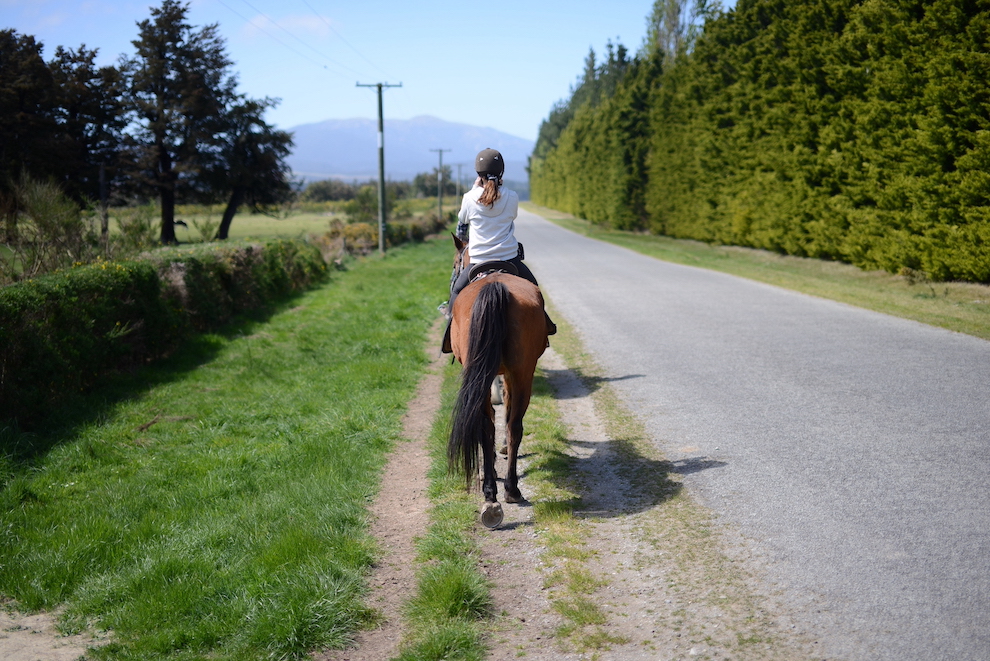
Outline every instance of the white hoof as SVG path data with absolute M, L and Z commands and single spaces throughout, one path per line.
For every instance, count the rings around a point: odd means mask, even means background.
M 497 502 L 486 502 L 481 509 L 480 515 L 483 525 L 491 529 L 496 528 L 502 524 L 504 516 L 503 510 L 501 504 Z

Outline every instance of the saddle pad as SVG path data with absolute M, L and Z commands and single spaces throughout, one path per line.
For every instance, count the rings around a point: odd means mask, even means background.
M 516 266 L 510 262 L 504 261 L 489 261 L 471 267 L 469 274 L 469 282 L 472 282 L 481 277 L 491 272 L 504 272 L 518 276 L 518 270 Z

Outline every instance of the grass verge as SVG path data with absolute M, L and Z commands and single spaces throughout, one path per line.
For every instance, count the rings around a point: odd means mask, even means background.
M 659 236 L 606 229 L 571 215 L 524 202 L 524 208 L 577 233 L 605 241 L 666 261 L 719 271 L 809 294 L 963 333 L 990 340 L 990 286 L 955 282 L 930 282 L 922 272 L 907 272 L 901 276 L 879 271 L 864 271 L 851 265 L 828 261 L 787 256 L 748 248 L 714 245 Z
M 719 648 L 739 659 L 785 660 L 802 657 L 795 642 L 781 632 L 766 599 L 753 590 L 752 576 L 728 550 L 722 528 L 711 512 L 695 502 L 682 487 L 682 479 L 676 468 L 655 446 L 641 422 L 628 410 L 610 384 L 597 377 L 603 373 L 562 316 L 555 315 L 560 329 L 553 346 L 591 392 L 596 412 L 604 424 L 616 469 L 627 491 L 638 495 L 630 513 L 617 515 L 627 518 L 641 549 L 635 556 L 623 560 L 636 568 L 645 580 L 662 582 L 667 599 L 657 602 L 653 613 L 658 629 L 674 633 L 684 648 Z M 580 540 L 589 538 L 581 527 L 590 525 L 573 514 L 579 509 L 582 487 L 575 476 L 563 442 L 554 449 L 555 460 L 547 462 L 535 478 L 547 484 L 547 493 L 557 493 L 562 502 L 554 509 L 553 525 L 567 530 L 571 541 L 559 555 L 577 569 L 565 569 L 564 578 L 577 588 L 568 587 L 567 592 L 577 592 L 586 585 L 582 598 L 607 585 L 605 580 L 579 564 L 587 555 L 580 552 Z M 626 642 L 609 636 L 607 626 L 590 627 L 574 617 L 571 634 L 580 649 L 598 651 L 601 658 L 612 644 Z M 568 555 L 568 548 L 577 547 L 579 553 Z
M 466 492 L 463 478 L 447 471 L 446 446 L 450 428 L 450 418 L 459 383 L 460 365 L 446 367 L 442 392 L 442 404 L 436 416 L 429 439 L 431 459 L 429 497 L 431 501 L 430 524 L 423 537 L 417 541 L 417 561 L 420 565 L 416 593 L 406 606 L 407 633 L 398 657 L 399 661 L 437 661 L 451 659 L 478 661 L 484 658 L 487 650 L 482 626 L 491 616 L 491 587 L 479 568 L 480 551 L 473 534 L 477 524 L 477 494 Z
M 199 336 L 175 357 L 96 393 L 70 417 L 57 416 L 32 439 L 52 449 L 28 462 L 0 461 L 0 593 L 25 610 L 62 610 L 65 630 L 112 629 L 111 643 L 92 652 L 97 659 L 302 659 L 313 648 L 342 647 L 357 628 L 374 615 L 362 606 L 363 576 L 373 559 L 373 540 L 367 536 L 365 507 L 373 496 L 385 455 L 400 432 L 400 418 L 426 365 L 422 349 L 449 266 L 449 247 L 443 240 L 402 247 L 355 263 L 322 288 L 303 294 L 265 320 L 244 320 L 220 333 Z
M 605 577 L 595 575 L 588 565 L 595 555 L 585 543 L 591 534 L 589 523 L 580 519 L 574 512 L 583 509 L 582 485 L 575 467 L 575 458 L 569 453 L 566 428 L 562 425 L 553 392 L 545 376 L 540 374 L 535 382 L 533 402 L 527 417 L 532 434 L 525 439 L 527 452 L 532 454 L 526 467 L 526 482 L 532 494 L 534 523 L 543 549 L 541 559 L 548 569 L 544 577 L 544 585 L 550 592 L 551 606 L 565 621 L 555 634 L 560 646 L 595 655 L 627 640 L 609 632 L 607 615 L 595 593 L 609 585 Z M 569 334 L 565 321 L 557 337 Z

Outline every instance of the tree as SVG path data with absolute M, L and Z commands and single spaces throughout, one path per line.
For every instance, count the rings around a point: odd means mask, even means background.
M 161 204 L 161 242 L 175 244 L 174 213 L 177 196 L 186 195 L 206 197 L 209 193 L 202 175 L 224 147 L 221 137 L 226 129 L 227 109 L 235 98 L 236 79 L 228 72 L 231 63 L 224 51 L 224 42 L 215 23 L 196 30 L 186 22 L 188 6 L 173 0 L 163 0 L 161 7 L 152 10 L 152 17 L 139 23 L 139 39 L 132 42 L 137 50 L 136 56 L 124 62 L 128 85 L 128 101 L 140 124 L 132 140 L 139 179 L 159 197 Z
M 350 184 L 337 179 L 329 179 L 313 182 L 307 185 L 303 195 L 304 200 L 314 202 L 343 201 L 352 200 L 356 195 L 359 187 L 356 182 Z
M 227 193 L 227 204 L 217 234 L 217 239 L 227 239 L 232 219 L 241 205 L 247 204 L 256 212 L 290 200 L 294 193 L 288 176 L 289 168 L 285 161 L 291 150 L 293 137 L 288 132 L 276 130 L 262 119 L 265 110 L 276 105 L 277 101 L 267 98 L 263 100 L 243 99 L 227 111 L 225 118 L 227 128 L 223 135 L 223 145 L 214 174 L 216 178 L 216 191 Z
M 19 34 L 12 30 L 1 30 L 0 35 L 0 139 L 0 220 L 4 221 L 4 233 L 8 239 L 14 237 L 17 212 L 15 185 L 24 171 L 40 178 L 51 175 L 51 166 L 55 162 L 57 126 L 54 115 L 54 87 L 51 73 L 42 57 L 43 46 L 31 36 Z
M 700 33 L 701 24 L 704 20 L 720 11 L 720 6 L 716 3 L 710 3 L 706 0 L 655 0 L 650 15 L 647 19 L 647 32 L 642 54 L 647 55 L 655 50 L 663 53 L 665 65 L 671 65 L 676 62 L 677 58 L 689 51 Z
M 123 98 L 124 89 L 122 73 L 113 66 L 95 67 L 96 50 L 87 50 L 83 44 L 78 51 L 67 50 L 59 45 L 54 59 L 49 64 L 54 84 L 56 99 L 54 114 L 58 127 L 62 187 L 70 197 L 82 204 L 92 200 L 100 200 L 101 234 L 104 245 L 109 240 L 107 206 L 110 182 L 118 177 L 123 131 L 127 122 L 126 111 Z
M 436 196 L 438 189 L 438 168 L 433 168 L 431 172 L 427 173 L 420 173 L 415 176 L 413 182 L 413 188 L 417 195 L 424 197 Z M 443 192 L 444 195 L 456 195 L 457 191 L 457 187 L 452 175 L 451 166 L 444 164 L 442 173 L 444 183 Z

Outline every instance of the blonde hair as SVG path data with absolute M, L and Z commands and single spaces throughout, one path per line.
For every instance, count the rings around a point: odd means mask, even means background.
M 484 185 L 484 189 L 478 200 L 480 204 L 486 205 L 492 208 L 499 197 L 499 188 L 502 182 L 500 177 L 493 175 L 481 175 L 486 177 Z

